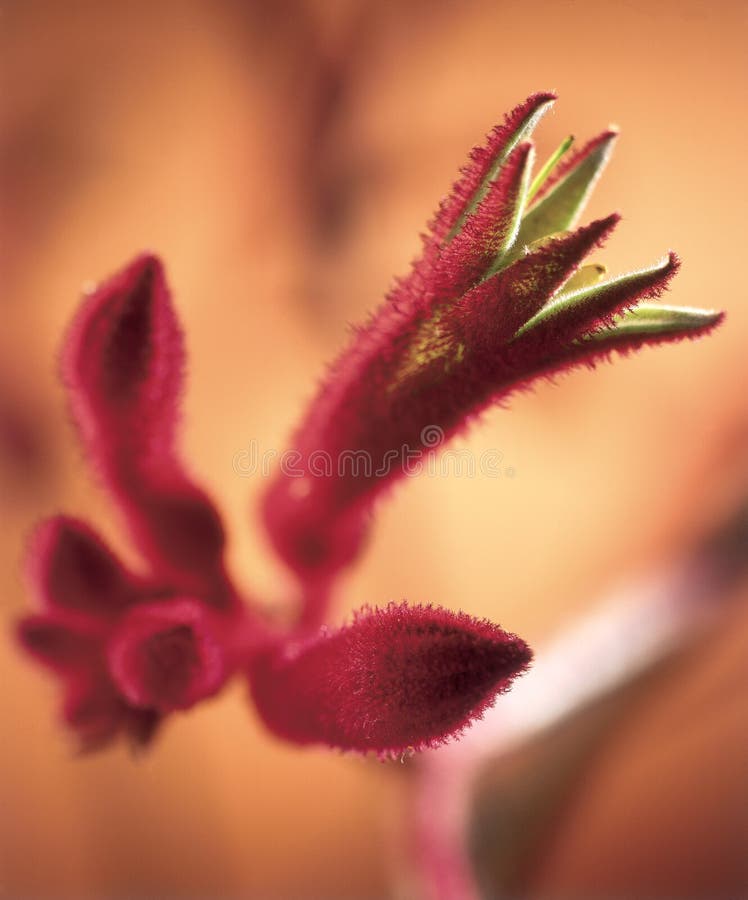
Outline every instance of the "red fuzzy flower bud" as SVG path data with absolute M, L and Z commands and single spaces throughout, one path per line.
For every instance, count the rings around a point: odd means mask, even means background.
M 318 637 L 267 651 L 256 659 L 251 668 L 252 691 L 258 710 L 269 727 L 278 735 L 298 743 L 321 743 L 348 750 L 388 754 L 438 745 L 458 733 L 485 710 L 528 666 L 532 655 L 524 641 L 486 621 L 432 607 L 390 604 L 385 610 L 365 610 L 356 616 L 353 623 L 336 631 L 323 631 Z
M 171 303 L 162 264 L 155 256 L 143 255 L 91 292 L 77 315 L 63 349 L 63 375 L 69 389 L 72 413 L 89 456 L 96 464 L 124 514 L 137 545 L 156 572 L 189 593 L 212 594 L 214 603 L 225 604 L 222 554 L 225 540 L 221 519 L 210 498 L 187 477 L 175 448 L 184 370 L 183 336 Z

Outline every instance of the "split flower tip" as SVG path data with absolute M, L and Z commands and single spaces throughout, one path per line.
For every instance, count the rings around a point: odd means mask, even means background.
M 534 194 L 533 201 L 538 203 L 572 173 L 579 170 L 584 164 L 590 173 L 588 177 L 595 178 L 608 160 L 620 135 L 619 127 L 610 124 L 606 129 L 597 134 L 580 147 L 568 154 L 575 140 L 573 136 L 568 136 L 554 155 L 556 161 Z
M 255 704 L 269 728 L 279 736 L 301 744 L 318 743 L 348 751 L 388 756 L 437 746 L 458 734 L 489 707 L 529 665 L 533 655 L 525 642 L 489 622 L 439 608 L 391 603 L 386 609 L 366 609 L 356 615 L 353 622 L 335 631 L 324 630 L 316 637 L 273 650 L 256 659 L 249 672 Z
M 67 716 L 71 705 L 77 710 L 89 709 L 80 732 L 95 731 L 103 741 L 104 732 L 110 741 L 129 729 L 128 724 L 149 716 L 161 716 L 188 708 L 218 692 L 230 673 L 230 661 L 226 652 L 226 637 L 220 623 L 205 605 L 191 598 L 167 598 L 161 601 L 135 602 L 119 615 L 107 617 L 71 617 L 57 611 L 26 616 L 16 625 L 16 638 L 22 648 L 61 679 L 64 694 L 63 715 L 75 728 L 75 718 Z M 87 733 L 78 733 L 84 745 L 88 742 Z
M 569 157 L 561 161 L 538 188 L 527 214 L 523 220 L 519 235 L 520 243 L 530 243 L 550 233 L 565 231 L 575 225 L 584 209 L 597 181 L 601 175 L 610 158 L 618 133 L 610 128 L 598 135 Z
M 562 291 L 554 297 L 536 313 L 517 331 L 514 340 L 524 339 L 525 343 L 541 345 L 549 349 L 553 344 L 560 348 L 570 340 L 610 323 L 615 315 L 645 299 L 656 299 L 660 297 L 680 268 L 680 260 L 673 250 L 652 266 L 638 270 L 567 293 Z
M 582 261 L 596 248 L 602 247 L 620 220 L 619 213 L 614 213 L 603 219 L 596 220 L 571 232 L 550 236 L 527 248 L 505 269 L 466 294 L 455 306 L 456 315 L 461 319 L 463 342 L 472 352 L 503 356 L 506 344 L 521 333 L 526 323 L 551 307 L 552 299 L 577 277 Z M 600 279 L 587 277 L 585 284 L 597 283 Z
M 280 477 L 266 494 L 265 523 L 277 551 L 302 581 L 317 571 L 331 577 L 359 555 L 366 532 L 367 514 L 376 495 L 403 472 L 398 462 L 379 465 L 398 451 L 429 453 L 419 436 L 436 425 L 447 441 L 488 403 L 551 371 L 556 362 L 578 352 L 578 340 L 611 324 L 626 309 L 659 296 L 679 267 L 675 253 L 654 267 L 609 279 L 597 260 L 583 266 L 589 253 L 601 246 L 621 219 L 618 212 L 580 227 L 575 224 L 612 152 L 619 130 L 609 127 L 569 154 L 570 139 L 565 140 L 534 181 L 530 181 L 531 132 L 556 95 L 539 92 L 515 107 L 473 152 L 446 200 L 442 202 L 425 239 L 423 255 L 369 322 L 357 331 L 320 390 L 296 436 L 305 455 L 320 451 L 334 461 L 347 452 L 365 453 L 381 477 L 356 479 L 344 474 L 338 479 L 307 478 L 308 494 L 298 497 Z

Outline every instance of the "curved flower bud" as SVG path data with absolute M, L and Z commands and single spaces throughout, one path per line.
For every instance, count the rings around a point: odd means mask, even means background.
M 135 707 L 153 709 L 163 713 L 178 709 L 185 709 L 218 691 L 227 675 L 224 645 L 208 610 L 197 600 L 182 598 L 159 603 L 153 602 L 134 607 L 125 615 L 110 638 L 107 654 L 109 668 L 113 681 L 124 698 Z
M 170 299 L 162 264 L 156 256 L 142 255 L 87 295 L 70 329 L 62 354 L 62 371 L 70 392 L 71 408 L 86 448 L 105 474 L 120 480 L 129 470 L 147 468 L 171 457 L 176 433 L 184 365 L 184 353 L 182 335 Z
M 184 590 L 214 596 L 214 602 L 226 603 L 222 556 L 225 539 L 221 520 L 211 500 L 185 474 L 175 449 L 185 358 L 182 335 L 171 301 L 161 261 L 145 254 L 87 295 L 63 347 L 62 371 L 69 390 L 72 412 L 86 449 L 124 513 L 136 543 L 157 574 L 166 577 Z
M 393 603 L 383 610 L 364 610 L 348 625 L 336 631 L 323 631 L 318 637 L 267 651 L 256 658 L 250 670 L 252 691 L 258 710 L 270 729 L 280 736 L 300 744 L 321 743 L 344 749 L 385 755 L 440 745 L 481 715 L 530 663 L 531 651 L 521 639 L 484 620 L 438 608 Z

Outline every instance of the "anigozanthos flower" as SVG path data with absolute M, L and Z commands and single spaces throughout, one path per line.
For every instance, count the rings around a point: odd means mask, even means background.
M 569 138 L 533 180 L 531 131 L 556 99 L 552 93 L 537 93 L 515 108 L 475 151 L 430 224 L 421 257 L 366 324 L 355 331 L 349 345 L 331 368 L 293 439 L 308 477 L 302 480 L 280 473 L 265 497 L 265 521 L 279 554 L 302 580 L 328 578 L 356 556 L 366 533 L 372 500 L 402 472 L 402 463 L 410 454 L 429 452 L 429 431 L 437 426 L 448 440 L 480 410 L 536 378 L 620 351 L 706 333 L 720 321 L 721 313 L 648 304 L 662 294 L 680 264 L 674 252 L 638 271 L 607 280 L 604 267 L 584 260 L 609 237 L 621 217 L 616 213 L 580 227 L 576 223 L 611 153 L 618 133 L 607 129 L 569 157 Z M 370 477 L 343 477 L 315 472 L 309 463 L 323 451 L 333 459 L 350 450 L 370 455 Z
M 159 259 L 146 255 L 138 258 L 87 296 L 62 349 L 63 374 L 83 447 L 121 512 L 145 565 L 137 575 L 127 571 L 88 524 L 60 515 L 40 525 L 29 546 L 29 576 L 40 610 L 18 624 L 24 648 L 59 674 L 65 687 L 64 718 L 89 748 L 123 733 L 142 743 L 149 739 L 164 716 L 213 696 L 236 673 L 248 677 L 258 712 L 271 730 L 289 741 L 388 755 L 439 744 L 462 731 L 525 671 L 533 655 L 524 640 L 486 621 L 430 605 L 388 604 L 384 609 L 365 609 L 339 630 L 321 629 L 336 576 L 360 551 L 373 499 L 400 474 L 409 455 L 433 449 L 432 433 L 451 437 L 486 405 L 540 376 L 643 345 L 703 334 L 717 324 L 722 314 L 643 303 L 660 295 L 677 269 L 675 254 L 646 269 L 605 281 L 603 266 L 583 263 L 619 222 L 616 214 L 580 227 L 575 223 L 613 145 L 615 132 L 606 131 L 558 166 L 568 141 L 532 180 L 533 147 L 528 137 L 555 96 L 537 93 L 515 109 L 476 151 L 431 223 L 421 257 L 333 366 L 296 435 L 298 466 L 277 476 L 264 501 L 265 523 L 281 556 L 300 581 L 301 611 L 298 621 L 285 629 L 267 622 L 258 608 L 240 596 L 224 565 L 225 534 L 219 513 L 207 494 L 192 481 L 176 449 L 185 362 L 182 334 Z M 366 454 L 371 465 L 357 477 L 336 467 L 320 473 L 311 465 L 315 453 L 333 461 L 352 451 Z

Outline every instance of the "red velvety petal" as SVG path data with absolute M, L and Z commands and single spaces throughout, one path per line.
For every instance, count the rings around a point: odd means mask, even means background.
M 543 360 L 554 355 L 559 349 L 584 333 L 611 323 L 615 315 L 643 300 L 658 299 L 667 289 L 670 282 L 680 269 L 680 260 L 674 252 L 670 251 L 667 260 L 652 268 L 611 280 L 570 295 L 580 297 L 587 294 L 586 302 L 550 304 L 549 308 L 554 309 L 554 313 L 518 337 L 512 345 L 511 353 L 514 358 L 523 360 L 525 371 L 531 371 L 536 361 L 542 364 Z
M 472 353 L 487 354 L 499 358 L 503 357 L 503 345 L 512 338 L 520 326 L 539 310 L 562 285 L 575 273 L 586 257 L 594 248 L 602 246 L 620 220 L 620 216 L 615 213 L 561 236 L 550 238 L 541 245 L 517 260 L 506 269 L 467 293 L 456 302 L 451 316 L 455 337 L 463 342 Z
M 187 708 L 219 690 L 227 675 L 227 666 L 221 638 L 204 604 L 190 598 L 133 607 L 118 625 L 110 641 L 107 654 L 110 673 L 117 688 L 129 703 L 138 708 L 151 708 L 163 712 Z
M 143 747 L 151 742 L 161 721 L 158 711 L 137 709 L 129 706 L 118 694 L 105 672 L 98 669 L 92 670 L 68 682 L 62 713 L 65 724 L 75 732 L 81 752 L 87 753 L 102 749 L 120 736 L 126 737 L 134 747 Z
M 225 535 L 220 515 L 206 493 L 177 474 L 170 473 L 157 481 L 150 476 L 132 484 L 129 490 L 120 494 L 119 505 L 127 519 L 134 542 L 158 575 L 182 593 L 196 594 L 217 607 L 229 607 L 235 599 L 225 576 L 223 557 Z
M 492 182 L 483 200 L 466 220 L 463 228 L 443 251 L 438 265 L 440 286 L 439 293 L 453 300 L 459 297 L 482 277 L 514 237 L 519 223 L 520 201 L 523 181 L 532 155 L 532 144 L 525 142 L 516 147 L 509 156 L 496 180 Z
M 76 632 L 48 616 L 28 616 L 19 623 L 17 633 L 21 645 L 40 662 L 53 670 L 63 679 L 65 692 L 61 716 L 66 726 L 75 732 L 81 751 L 87 752 L 99 749 L 112 741 L 123 731 L 128 734 L 133 743 L 141 745 L 149 741 L 155 731 L 158 715 L 155 711 L 144 711 L 130 708 L 116 691 L 101 663 L 102 638 Z
M 19 622 L 17 628 L 17 637 L 23 648 L 40 662 L 63 675 L 78 670 L 89 668 L 96 656 L 99 644 L 96 637 L 71 630 L 66 624 L 44 615 L 26 617 Z
M 546 110 L 556 98 L 556 93 L 540 92 L 532 95 L 513 109 L 505 118 L 503 123 L 495 127 L 489 135 L 484 146 L 474 148 L 471 152 L 470 159 L 429 225 L 430 236 L 429 240 L 437 244 L 442 244 L 466 212 L 480 187 L 497 164 L 511 147 L 511 142 L 519 136 L 523 137 L 523 129 Z
M 258 654 L 250 669 L 252 691 L 258 709 L 269 728 L 279 736 L 300 744 L 321 743 L 348 750 L 389 754 L 438 745 L 477 719 L 529 664 L 532 652 L 521 639 L 486 621 L 432 607 L 391 604 L 384 610 L 365 610 L 349 625 L 314 639 Z
M 125 707 L 104 673 L 90 671 L 68 683 L 62 711 L 63 719 L 66 725 L 76 733 L 81 751 L 87 752 L 99 749 L 116 738 L 121 731 Z
M 600 363 L 610 361 L 614 353 L 624 356 L 637 352 L 645 347 L 678 342 L 685 340 L 697 340 L 707 335 L 722 324 L 725 317 L 724 313 L 715 313 L 712 318 L 699 327 L 692 327 L 661 334 L 633 335 L 609 333 L 604 329 L 598 333 L 598 340 L 593 341 L 583 340 L 559 348 L 551 357 L 547 358 L 530 377 L 549 376 L 584 365 L 594 369 Z
M 127 706 L 123 715 L 122 731 L 134 749 L 144 748 L 151 744 L 163 720 L 162 716 L 157 710 L 145 709 L 139 709 Z
M 65 516 L 57 516 L 39 524 L 28 545 L 26 570 L 31 586 L 43 607 L 63 612 L 80 613 L 96 617 L 108 617 L 117 613 L 133 599 L 135 589 L 131 579 L 112 552 L 92 529 L 84 522 Z
M 156 257 L 143 254 L 93 292 L 84 300 L 63 348 L 62 371 L 70 393 L 72 411 L 86 449 L 112 491 L 126 517 L 135 541 L 155 571 L 183 590 L 211 593 L 223 578 L 222 555 L 225 539 L 220 517 L 209 497 L 192 483 L 183 470 L 175 449 L 185 359 L 181 329 L 172 305 L 163 267 Z

